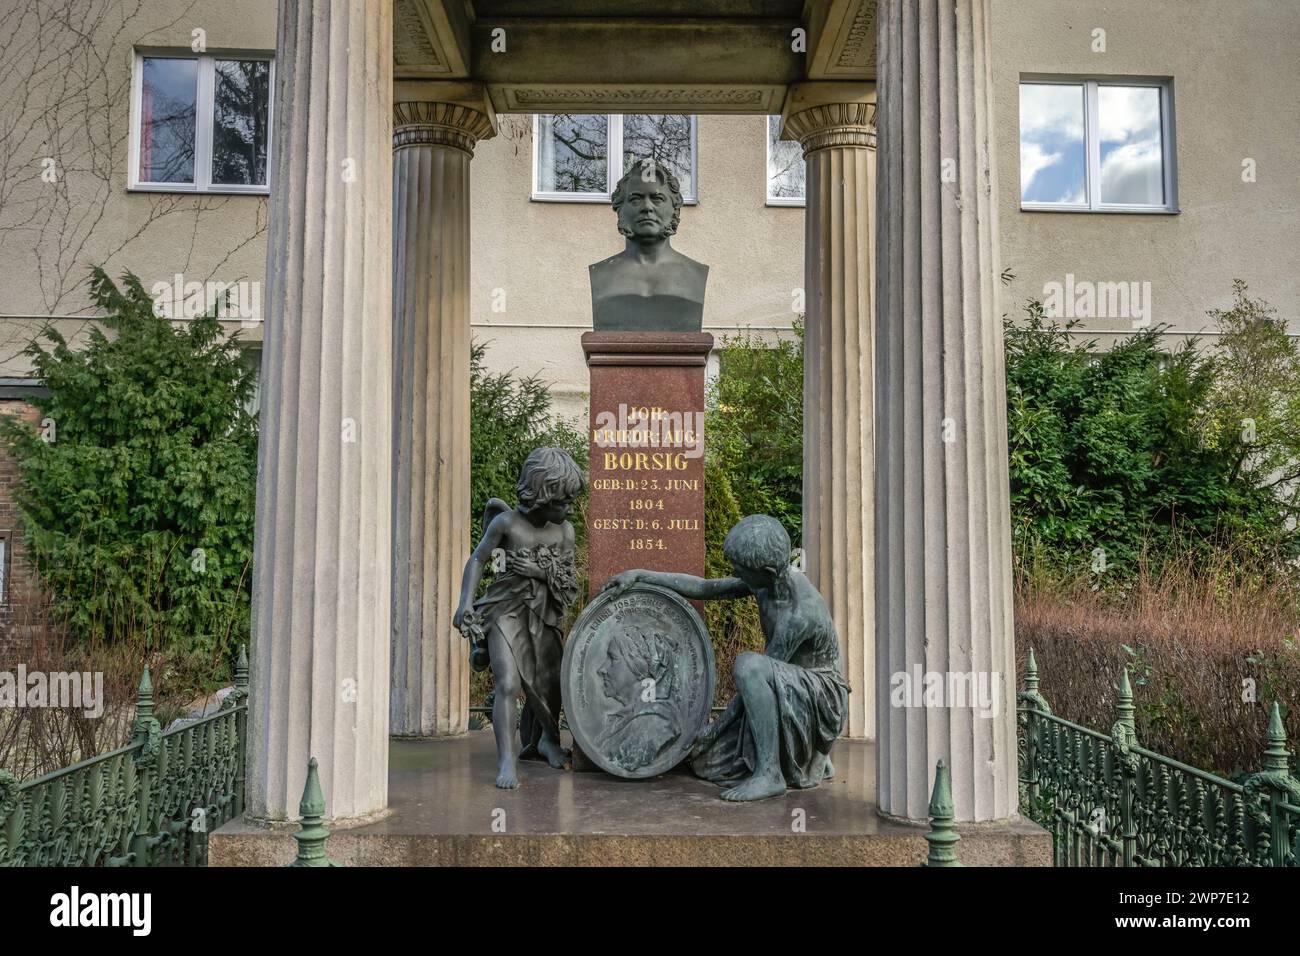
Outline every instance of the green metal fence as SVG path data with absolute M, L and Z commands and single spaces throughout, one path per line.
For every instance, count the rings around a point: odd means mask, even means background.
M 1122 674 L 1111 733 L 1104 734 L 1056 716 L 1039 690 L 1037 665 L 1030 651 L 1024 691 L 1017 695 L 1021 812 L 1051 832 L 1056 866 L 1300 866 L 1300 781 L 1289 772 L 1287 743 L 1278 704 L 1272 706 L 1261 770 L 1238 784 L 1149 750 L 1138 744 L 1128 672 Z M 131 744 L 23 784 L 0 769 L 0 866 L 115 866 L 206 865 L 208 832 L 243 812 L 249 666 L 241 647 L 233 690 L 218 712 L 164 734 L 153 714 L 152 688 L 147 667 L 141 681 Z M 956 865 L 946 767 L 936 767 L 928 866 Z M 311 769 L 304 795 L 301 865 L 331 865 L 324 853 L 323 804 Z
M 163 734 L 153 712 L 153 691 L 147 666 L 140 682 L 131 744 L 20 785 L 10 773 L 0 770 L 0 866 L 125 866 L 206 865 L 208 832 L 243 812 L 245 748 L 247 721 L 248 667 L 245 649 L 240 647 L 233 692 L 223 701 L 219 711 Z
M 1278 704 L 1272 706 L 1261 770 L 1238 784 L 1141 747 L 1137 740 L 1132 693 L 1127 669 L 1122 673 L 1111 732 L 1107 735 L 1056 716 L 1040 692 L 1037 665 L 1030 650 L 1024 691 L 1017 694 L 1021 812 L 1052 832 L 1056 866 L 1235 866 L 1288 867 L 1300 865 L 1300 782 L 1289 771 L 1285 733 Z

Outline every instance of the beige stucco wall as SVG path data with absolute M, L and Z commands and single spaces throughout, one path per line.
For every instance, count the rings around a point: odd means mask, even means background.
M 1245 279 L 1252 295 L 1269 301 L 1300 332 L 1300 44 L 1300 4 L 1292 0 L 1070 0 L 993 0 L 993 61 L 1002 264 L 1017 276 L 1003 291 L 1003 311 L 1017 313 L 1029 298 L 1043 299 L 1045 284 L 1072 273 L 1078 280 L 1151 282 L 1153 321 L 1184 331 L 1213 330 L 1204 311 L 1230 304 L 1233 278 Z M 1179 212 L 1175 215 L 1030 212 L 1020 210 L 1019 153 L 1019 82 L 1021 74 L 1105 75 L 1173 78 Z M 1123 320 L 1085 320 L 1085 328 L 1124 329 L 1132 324 Z M 1257 160 L 1258 182 L 1242 182 L 1242 161 Z M 1092 30 L 1105 29 L 1106 53 L 1092 53 Z
M 1188 332 L 1206 328 L 1205 309 L 1228 304 L 1232 279 L 1240 277 L 1300 328 L 1300 55 L 1300 5 L 1290 0 L 1146 0 L 1132 4 L 1106 0 L 992 0 L 1002 262 L 1017 276 L 1003 291 L 1003 310 L 1013 313 L 1068 273 L 1095 281 L 1150 281 L 1157 320 Z M 270 50 L 275 40 L 275 3 L 258 0 L 150 0 L 123 22 L 119 0 L 38 4 L 17 19 L 13 39 L 1 39 L 0 128 L 17 132 L 0 138 L 0 375 L 23 375 L 21 348 L 33 330 L 26 316 L 80 316 L 87 312 L 84 278 L 92 262 L 138 273 L 147 286 L 181 271 L 188 280 L 263 280 L 267 205 L 265 197 L 132 193 L 126 191 L 131 72 L 135 48 L 190 46 L 194 29 L 204 29 L 209 50 Z M 619 250 L 609 205 L 531 201 L 531 118 L 502 117 L 503 135 L 479 144 L 473 166 L 472 319 L 493 368 L 535 373 L 553 383 L 562 411 L 579 412 L 586 380 L 578 338 L 591 322 L 586 266 Z M 1019 207 L 1019 77 L 1031 73 L 1173 76 L 1180 211 L 1176 216 L 1022 212 Z M 764 205 L 765 122 L 762 116 L 701 116 L 698 121 L 699 203 L 685 208 L 677 247 L 711 266 L 704 324 L 717 335 L 739 326 L 789 329 L 793 290 L 802 285 L 802 209 Z M 1241 182 L 1241 161 L 1249 156 L 1258 163 L 1258 182 Z M 60 182 L 42 182 L 41 160 L 56 159 Z M 1107 52 L 1091 52 L 1091 30 L 1107 30 Z M 492 311 L 496 289 L 504 291 L 505 312 Z M 1100 319 L 1085 325 L 1124 328 L 1125 321 Z M 261 338 L 258 327 L 240 331 L 247 341 Z M 71 28 L 58 14 L 72 11 Z M 84 324 L 65 319 L 65 331 Z
M 261 281 L 265 270 L 267 201 L 263 196 L 127 192 L 131 84 L 135 49 L 156 48 L 191 49 L 196 30 L 202 30 L 207 52 L 274 50 L 277 4 L 263 0 L 154 0 L 136 5 L 115 0 L 65 0 L 23 5 L 5 16 L 4 29 L 14 34 L 0 38 L 0 215 L 0 378 L 23 375 L 28 367 L 19 351 L 39 324 L 24 318 L 78 316 L 90 312 L 85 282 L 90 266 L 103 264 L 113 277 L 129 270 L 138 275 L 147 289 L 182 272 L 186 281 Z M 84 327 L 84 320 L 56 319 L 55 325 L 68 335 Z M 42 180 L 46 158 L 54 159 L 57 182 Z M 261 327 L 243 329 L 244 340 L 260 341 Z
M 584 410 L 587 375 L 579 336 L 592 327 L 588 265 L 623 250 L 623 242 L 610 204 L 531 201 L 533 149 L 531 116 L 503 117 L 502 134 L 477 146 L 472 168 L 472 320 L 476 339 L 489 343 L 486 360 L 493 369 L 514 368 L 553 383 L 558 408 L 568 416 Z M 698 204 L 684 206 L 674 247 L 710 266 L 703 328 L 721 337 L 743 327 L 789 330 L 796 315 L 794 291 L 803 286 L 803 208 L 766 206 L 766 118 L 762 116 L 699 116 L 698 121 Z M 504 311 L 494 311 L 493 302 L 504 302 Z

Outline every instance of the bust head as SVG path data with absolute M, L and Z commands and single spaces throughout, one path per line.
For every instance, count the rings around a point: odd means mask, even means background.
M 618 231 L 625 237 L 624 250 L 589 267 L 593 309 L 593 329 L 599 332 L 628 331 L 701 332 L 708 267 L 675 250 L 668 238 L 677 232 L 684 200 L 678 180 L 669 168 L 651 158 L 635 162 L 618 183 L 613 192 L 612 205 L 618 218 Z
M 612 206 L 618 218 L 618 231 L 626 237 L 643 241 L 663 240 L 677 232 L 683 199 L 678 179 L 668 168 L 652 159 L 644 159 L 635 162 L 619 181 L 612 194 Z

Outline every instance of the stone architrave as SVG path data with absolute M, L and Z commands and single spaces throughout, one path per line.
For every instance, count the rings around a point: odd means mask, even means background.
M 871 263 L 874 246 L 875 162 L 874 89 L 863 83 L 809 83 L 793 88 L 783 130 L 801 143 L 806 159 L 805 265 L 804 500 L 803 541 L 807 574 L 830 608 L 840 641 L 845 673 L 851 687 L 846 736 L 870 737 L 875 731 L 874 570 L 874 493 L 873 392 L 874 278 Z
M 393 430 L 393 592 L 391 733 L 406 736 L 444 736 L 468 730 L 468 675 L 465 644 L 452 626 L 461 574 L 469 551 L 470 483 L 470 164 L 475 143 L 493 133 L 490 117 L 462 104 L 428 101 L 398 101 L 394 108 L 393 153 L 393 305 L 394 407 Z
M 392 427 L 391 254 L 392 148 L 392 4 L 387 0 L 354 0 L 346 5 L 280 0 L 266 298 L 253 589 L 253 634 L 246 812 L 255 819 L 295 819 L 310 757 L 316 757 L 326 806 L 334 819 L 362 819 L 386 809 L 388 785 Z
M 941 758 L 949 768 L 956 821 L 1004 820 L 1017 814 L 1017 755 L 1005 381 L 1001 313 L 998 302 L 997 197 L 991 118 L 989 4 L 984 0 L 931 4 L 884 0 L 879 5 L 879 232 L 878 237 L 876 587 L 877 663 L 877 789 L 880 812 L 917 821 L 927 818 L 928 778 Z M 941 684 L 942 702 L 921 689 Z

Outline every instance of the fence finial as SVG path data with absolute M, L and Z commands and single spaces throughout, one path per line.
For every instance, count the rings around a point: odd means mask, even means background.
M 1038 669 L 1034 651 L 1031 646 L 1028 651 L 1025 676 L 1025 690 L 1016 695 L 1017 703 L 1025 702 L 1032 708 L 1044 714 L 1051 715 L 1051 709 L 1046 700 L 1039 691 L 1039 682 Z
M 301 827 L 293 836 L 298 842 L 298 854 L 290 867 L 330 867 L 340 865 L 326 856 L 325 843 L 331 832 L 320 823 L 325 811 L 325 803 L 319 779 L 318 764 L 315 756 L 309 759 L 307 779 L 300 805 Z
M 142 676 L 138 686 L 136 716 L 137 722 L 142 718 L 153 717 L 153 691 L 148 663 L 144 665 Z
M 1115 711 L 1117 723 L 1123 724 L 1131 733 L 1135 734 L 1135 710 L 1133 700 L 1133 696 L 1128 667 L 1123 668 L 1117 695 Z
M 146 662 L 138 688 L 135 718 L 132 727 L 132 742 L 140 747 L 135 757 L 137 764 L 146 765 L 157 756 L 161 747 L 161 727 L 154 715 L 154 706 L 153 691 L 149 667 Z
M 934 786 L 929 809 L 932 820 L 931 829 L 924 835 L 930 846 L 926 860 L 922 865 L 928 867 L 962 867 L 956 856 L 956 845 L 960 838 L 953 824 L 954 810 L 949 771 L 943 759 L 937 762 Z
M 239 651 L 235 669 L 234 684 L 236 688 L 247 691 L 249 683 L 249 669 L 246 648 L 246 644 L 241 643 L 239 647 Z
M 1289 766 L 1289 756 L 1285 730 L 1281 716 L 1279 702 L 1273 701 L 1267 732 L 1267 745 L 1265 750 L 1263 762 L 1266 772 L 1288 772 Z

